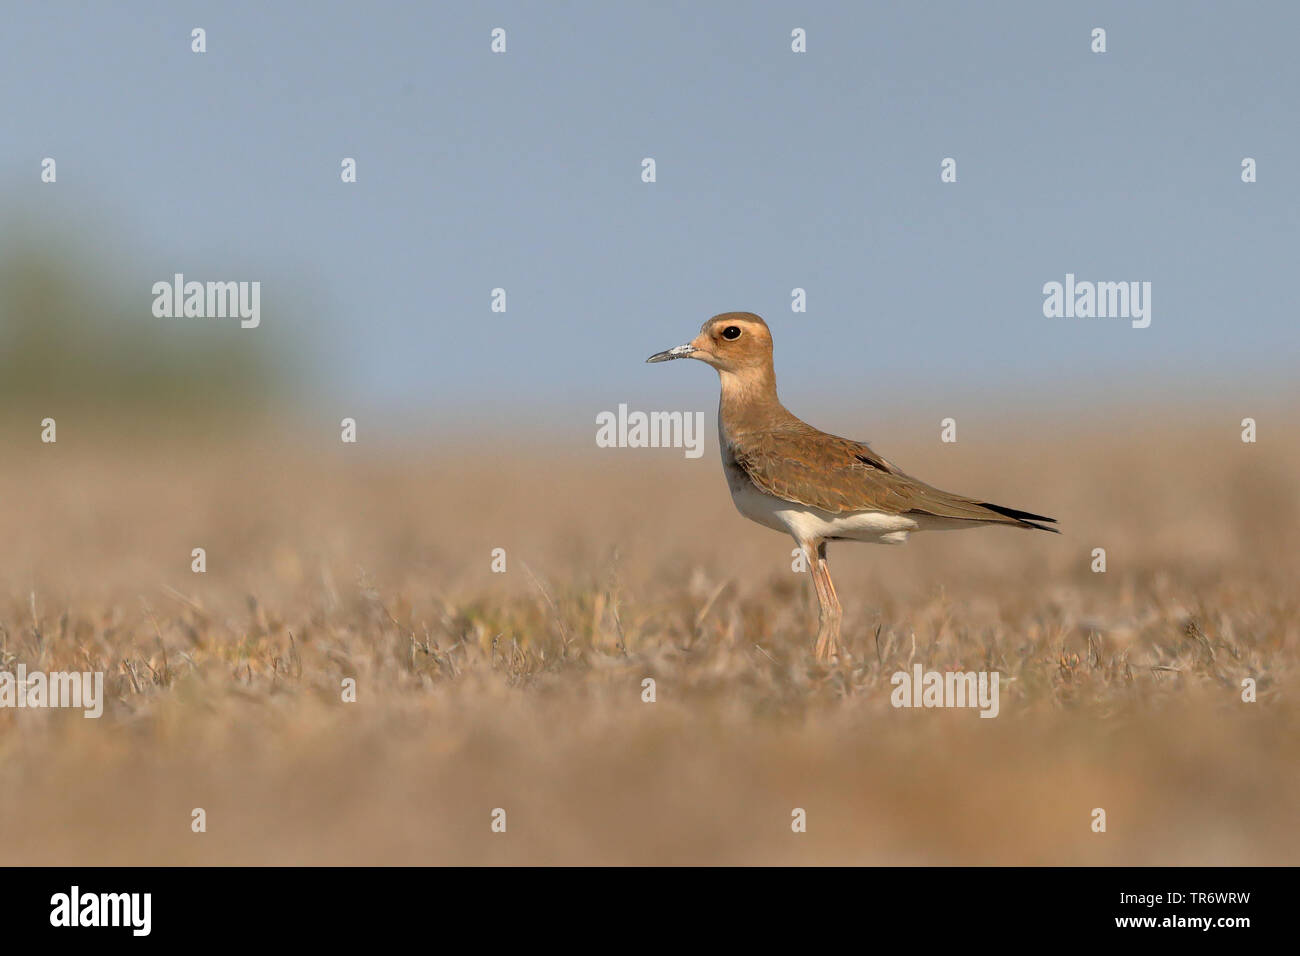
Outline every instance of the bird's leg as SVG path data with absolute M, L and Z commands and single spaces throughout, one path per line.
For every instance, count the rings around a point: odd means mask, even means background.
M 828 662 L 841 655 L 839 638 L 842 610 L 830 576 L 826 556 L 826 546 L 824 541 L 817 545 L 815 562 L 812 571 L 820 606 L 819 625 L 814 657 L 820 662 Z
M 828 594 L 819 562 L 816 556 L 817 547 L 813 545 L 803 545 L 803 550 L 809 565 L 809 569 L 815 589 L 816 596 L 818 601 L 820 619 L 825 619 L 829 602 Z
M 819 627 L 818 636 L 819 640 L 825 628 L 829 606 L 829 598 L 822 572 L 816 556 L 817 546 L 812 544 L 801 544 L 802 548 L 809 564 L 809 570 L 814 586 L 819 608 Z
M 824 541 L 818 548 L 818 561 L 822 569 L 826 588 L 837 620 L 842 619 L 842 609 L 830 575 L 826 554 L 826 545 Z

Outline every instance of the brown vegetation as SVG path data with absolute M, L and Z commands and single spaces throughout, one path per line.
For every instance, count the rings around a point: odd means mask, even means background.
M 1198 431 L 1060 433 L 1044 424 L 957 446 L 882 444 L 884 453 L 928 482 L 1057 516 L 1063 536 L 1000 529 L 921 535 L 904 547 L 832 546 L 851 661 L 828 671 L 810 660 L 815 612 L 806 577 L 790 571 L 792 543 L 734 513 L 713 451 L 695 462 L 674 451 L 580 449 L 559 456 L 516 443 L 440 449 L 420 456 L 365 445 L 293 449 L 277 442 L 96 443 L 64 419 L 56 446 L 10 437 L 1 476 L 0 647 L 5 669 L 105 670 L 109 703 L 100 721 L 61 711 L 0 710 L 0 863 L 288 863 L 994 863 L 1283 864 L 1300 857 L 1300 719 L 1294 692 L 1300 627 L 1297 453 L 1275 441 L 1243 446 L 1230 422 Z M 918 660 L 931 670 L 996 668 L 1003 676 L 1001 714 L 891 708 L 888 676 Z M 190 573 L 191 548 L 207 548 L 208 573 Z M 507 809 L 508 833 L 489 831 L 494 807 Z M 808 833 L 791 833 L 792 808 L 807 810 Z M 1108 572 L 1089 571 L 1094 547 L 1107 549 Z M 190 832 L 192 808 L 207 810 L 207 833 Z M 1090 831 L 1092 808 L 1107 809 L 1107 833 Z M 1244 677 L 1258 680 L 1258 702 L 1241 702 Z M 506 548 L 508 573 L 490 572 L 495 547 Z M 358 702 L 341 702 L 340 683 L 357 679 Z M 643 678 L 656 679 L 657 702 L 641 702 Z

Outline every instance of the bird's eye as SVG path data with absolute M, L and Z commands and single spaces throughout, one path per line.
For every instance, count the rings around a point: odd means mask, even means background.
M 740 337 L 741 333 L 741 328 L 734 326 L 727 326 L 722 333 L 723 337 L 728 340 L 734 340 Z

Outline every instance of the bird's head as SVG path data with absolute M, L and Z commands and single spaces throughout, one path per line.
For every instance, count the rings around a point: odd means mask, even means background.
M 749 370 L 764 371 L 771 368 L 773 344 L 770 332 L 764 320 L 756 314 L 744 312 L 733 312 L 716 315 L 704 323 L 699 334 L 691 342 L 650 356 L 646 361 L 652 363 L 681 358 L 692 358 L 705 362 L 721 372 L 743 375 Z

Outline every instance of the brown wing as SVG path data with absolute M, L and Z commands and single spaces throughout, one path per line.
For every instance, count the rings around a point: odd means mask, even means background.
M 1053 520 L 938 490 L 904 473 L 862 443 L 823 433 L 798 420 L 770 429 L 748 433 L 730 448 L 737 463 L 759 489 L 775 497 L 834 513 L 876 511 L 894 514 L 918 513 L 944 517 L 1029 526 L 1029 520 Z

